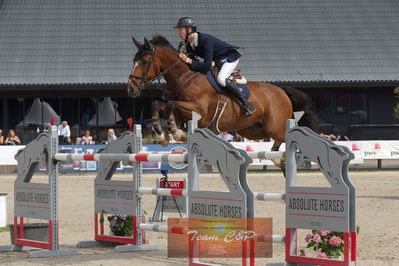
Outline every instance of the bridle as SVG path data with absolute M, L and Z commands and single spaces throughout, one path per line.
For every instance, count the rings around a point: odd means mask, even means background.
M 163 71 L 161 71 L 158 75 L 153 78 L 146 80 L 147 75 L 150 69 L 151 64 L 154 61 L 155 47 L 153 51 L 142 51 L 143 55 L 148 54 L 148 55 L 152 55 L 150 59 L 146 62 L 145 71 L 143 71 L 143 75 L 141 76 L 134 75 L 130 74 L 129 78 L 133 83 L 140 91 L 145 89 L 147 86 L 155 81 L 157 81 L 157 88 L 162 90 L 161 80 L 164 74 L 165 74 L 174 67 L 181 61 L 180 58 L 175 62 L 168 67 Z M 158 69 L 158 67 L 154 62 L 153 66 L 155 73 Z M 140 79 L 142 83 L 138 83 L 134 80 L 132 78 Z M 144 60 L 140 59 L 140 61 L 144 61 L 145 62 Z

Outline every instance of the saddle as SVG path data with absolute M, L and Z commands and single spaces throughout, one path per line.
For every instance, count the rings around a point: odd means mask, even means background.
M 219 72 L 220 72 L 220 68 L 216 65 L 211 68 L 211 70 L 206 73 L 206 76 L 209 82 L 212 86 L 219 94 L 223 95 L 227 95 L 223 88 L 217 81 L 217 77 Z M 250 95 L 250 91 L 247 85 L 247 81 L 241 74 L 239 70 L 235 70 L 230 76 L 229 79 L 236 82 L 238 87 L 241 89 L 243 94 L 246 99 L 248 99 Z
M 228 78 L 238 84 L 247 84 L 247 80 L 246 79 L 241 73 L 240 69 L 235 69 Z M 217 77 L 220 71 L 220 67 L 217 65 L 213 65 L 211 69 L 211 72 L 215 80 L 217 80 Z

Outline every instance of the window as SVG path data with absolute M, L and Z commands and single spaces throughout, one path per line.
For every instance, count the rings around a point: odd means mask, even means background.
M 345 92 L 341 93 L 325 93 L 314 96 L 315 108 L 321 120 L 321 129 L 324 133 L 333 134 L 343 134 L 348 136 L 350 134 L 349 130 L 349 126 L 355 124 L 364 124 L 368 123 L 367 95 L 363 93 L 350 93 Z

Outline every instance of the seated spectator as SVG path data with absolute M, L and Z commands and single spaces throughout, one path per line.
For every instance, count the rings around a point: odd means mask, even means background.
M 224 140 L 230 142 L 232 141 L 233 137 L 233 135 L 228 132 L 223 132 L 217 136 Z
M 76 140 L 75 144 L 77 145 L 81 145 L 82 139 L 83 138 L 77 137 Z
M 236 142 L 249 142 L 251 141 L 246 138 L 240 135 L 236 132 L 235 131 L 233 138 L 233 140 L 231 141 Z
M 337 139 L 338 137 L 333 134 L 330 134 L 329 138 L 331 141 L 335 141 L 339 139 Z
M 231 141 L 236 142 L 243 142 L 244 140 L 245 139 L 236 132 L 234 132 L 233 140 Z
M 0 144 L 1 146 L 4 142 L 3 132 L 0 128 Z
M 321 133 L 320 136 L 324 137 L 331 140 L 332 141 L 337 141 L 341 140 L 341 135 L 335 136 L 337 135 L 331 134 L 328 135 Z M 349 140 L 348 139 L 345 135 L 344 138 L 345 140 Z
M 89 134 L 91 134 L 89 130 L 87 130 L 82 138 L 81 143 L 83 145 L 89 145 L 94 144 L 92 136 Z
M 61 125 L 58 126 L 58 130 L 59 144 L 71 144 L 71 140 L 70 136 L 71 136 L 70 128 L 67 121 L 62 121 Z
M 5 141 L 4 140 L 4 144 L 9 145 L 20 145 L 21 143 L 20 139 L 16 136 L 14 130 L 11 129 L 8 131 L 8 135 Z
M 322 133 L 320 133 L 320 136 L 324 137 L 328 139 L 331 139 L 331 135 L 326 134 Z
M 107 144 L 108 144 L 114 140 L 118 139 L 117 138 L 115 135 L 114 129 L 108 129 L 107 136 Z

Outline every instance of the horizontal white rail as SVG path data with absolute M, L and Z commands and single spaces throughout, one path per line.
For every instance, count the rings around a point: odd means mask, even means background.
M 126 154 L 105 154 L 107 153 L 101 154 L 102 153 L 96 154 L 74 154 L 60 153 L 56 153 L 54 157 L 56 160 L 63 161 L 120 161 L 143 162 L 185 162 L 187 159 L 187 155 L 184 153 L 179 154 L 169 153 L 148 153 Z
M 150 195 L 169 196 L 178 196 L 187 197 L 187 190 L 181 189 L 160 188 L 149 188 L 141 187 L 138 189 L 138 193 L 141 194 Z
M 284 156 L 284 152 L 282 151 L 273 151 L 265 152 L 267 151 L 262 151 L 260 152 L 247 152 L 248 155 L 253 159 L 282 159 Z
M 148 153 L 142 152 L 135 154 L 106 154 L 108 153 L 100 154 L 102 153 L 94 154 L 80 154 L 60 153 L 56 153 L 54 156 L 56 160 L 63 161 L 120 161 L 143 162 L 183 162 L 187 161 L 187 152 L 181 153 L 159 152 L 146 152 Z M 275 152 L 248 152 L 249 156 L 254 159 L 280 159 L 284 156 L 284 152 L 277 151 Z
M 284 235 L 273 235 L 272 242 L 275 243 L 285 243 L 285 239 L 286 239 Z
M 166 225 L 147 224 L 142 223 L 140 224 L 139 225 L 139 229 L 143 231 L 163 232 L 167 233 L 168 231 L 168 226 Z
M 264 201 L 274 201 L 272 200 L 280 201 L 284 201 L 285 199 L 285 194 L 277 193 L 254 193 L 254 198 L 255 200 Z

